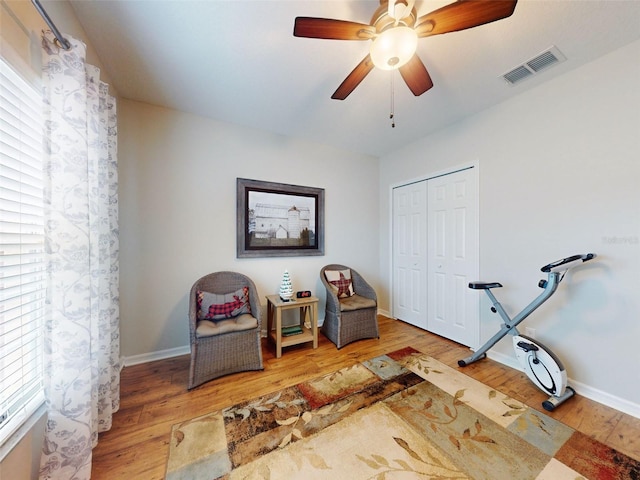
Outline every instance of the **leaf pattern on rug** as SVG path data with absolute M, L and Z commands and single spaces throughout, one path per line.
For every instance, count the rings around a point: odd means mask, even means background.
M 177 446 L 183 441 L 185 436 L 183 431 L 178 429 L 176 429 L 173 434 L 175 441 L 174 445 Z
M 172 435 L 174 442 L 174 446 L 179 446 L 182 441 L 184 441 L 185 436 L 184 429 L 188 428 L 190 424 L 197 423 L 201 424 L 204 423 L 208 423 L 215 422 L 215 419 L 209 415 L 204 416 L 191 419 L 181 423 L 179 427 L 172 430 Z
M 503 417 L 515 416 L 519 417 L 527 408 L 519 402 L 512 400 L 508 398 L 503 398 L 502 403 L 510 409 L 503 414 Z M 494 398 L 497 396 L 497 392 L 495 390 L 491 390 L 489 398 Z
M 431 410 L 434 404 L 433 399 L 429 398 L 424 404 L 424 412 L 418 412 L 429 419 L 429 423 L 431 428 L 434 432 L 438 432 L 438 426 L 447 425 L 451 424 L 458 420 L 458 407 L 465 404 L 462 400 L 466 389 L 462 389 L 457 391 L 451 399 L 451 405 L 444 404 L 441 412 L 432 413 Z M 465 428 L 462 433 L 457 435 L 453 434 L 448 435 L 449 441 L 459 450 L 461 450 L 463 441 L 472 441 L 496 444 L 496 441 L 487 435 L 481 434 L 482 426 L 480 420 L 476 419 L 473 428 L 476 432 L 472 433 L 472 428 Z M 443 413 L 446 418 L 441 417 Z
M 352 394 L 363 390 L 369 385 L 378 384 L 381 380 L 376 374 L 361 364 L 357 364 L 350 367 L 344 368 L 336 372 L 299 384 L 297 387 L 309 404 L 312 409 L 320 408 L 325 405 L 333 403 Z
M 298 426 L 301 419 L 303 426 L 307 425 L 317 417 L 321 417 L 331 415 L 337 413 L 343 413 L 349 410 L 353 402 L 349 401 L 341 405 L 339 404 L 330 404 L 318 410 L 306 411 L 300 415 L 291 417 L 284 420 L 276 420 L 276 423 L 281 426 L 292 426 L 292 430 L 285 435 L 277 448 L 283 448 L 293 441 L 301 439 L 304 437 L 303 433 Z
M 481 435 L 482 426 L 479 420 L 476 420 L 474 427 L 476 433 L 472 435 L 470 427 L 464 430 L 461 438 L 464 440 L 469 440 L 478 442 L 491 443 L 495 445 L 496 441 L 490 437 L 486 435 Z M 458 442 L 458 449 L 460 449 L 460 445 Z
M 529 429 L 530 423 L 528 422 L 533 422 L 533 426 L 539 429 L 548 435 L 551 435 L 551 432 L 547 431 L 546 424 L 543 419 L 537 416 L 532 416 L 526 417 L 521 415 L 516 422 L 515 427 L 521 431 L 525 431 Z
M 262 397 L 248 404 L 237 408 L 229 407 L 222 411 L 223 417 L 232 420 L 241 417 L 241 421 L 244 421 L 248 419 L 253 411 L 260 412 L 271 412 L 276 408 L 285 409 L 292 406 L 298 406 L 305 403 L 304 399 L 298 398 L 288 401 L 282 401 L 280 400 L 282 392 L 279 392 L 270 398 Z
M 460 476 L 459 472 L 454 470 L 450 470 L 447 475 L 447 467 L 435 456 L 429 454 L 427 459 L 423 458 L 411 448 L 407 441 L 399 437 L 393 437 L 393 440 L 412 458 L 422 464 L 424 470 L 419 470 L 411 466 L 407 461 L 400 459 L 395 459 L 389 460 L 382 455 L 372 454 L 368 457 L 356 454 L 356 457 L 370 468 L 378 472 L 370 478 L 378 480 L 383 480 L 387 478 L 387 474 L 396 473 L 412 473 L 420 477 L 432 479 L 449 480 L 466 479 L 466 476 Z M 433 475 L 433 468 L 437 468 L 439 472 L 436 478 Z M 441 470 L 445 470 L 445 476 Z
M 331 468 L 326 462 L 324 458 L 313 451 L 308 449 L 306 449 L 301 453 L 292 457 L 292 460 L 295 464 L 298 469 L 302 469 L 305 461 L 307 461 L 314 469 L 319 470 L 331 470 Z
M 418 352 L 419 353 L 413 353 L 403 358 L 400 362 L 406 368 L 413 370 L 414 369 L 423 374 L 427 375 L 431 373 L 438 374 L 443 374 L 443 371 L 432 368 L 429 364 L 429 357 L 427 357 L 423 354 Z
M 446 404 L 442 406 L 442 412 L 438 411 L 434 412 L 432 409 L 434 405 L 433 398 L 428 398 L 423 404 L 423 409 L 417 411 L 418 415 L 424 416 L 428 420 L 430 427 L 434 432 L 438 430 L 437 426 L 451 424 L 457 419 L 458 415 L 457 406 L 465 404 L 460 400 L 464 394 L 464 389 L 457 391 L 454 397 L 452 397 L 451 406 Z M 416 389 L 409 389 L 400 394 L 404 399 L 416 394 Z M 402 407 L 398 410 L 416 412 L 413 408 L 407 406 L 406 407 Z M 446 418 L 445 419 L 441 418 L 443 413 Z

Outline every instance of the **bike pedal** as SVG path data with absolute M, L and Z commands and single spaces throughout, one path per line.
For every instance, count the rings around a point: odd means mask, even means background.
M 536 345 L 522 341 L 521 341 L 517 343 L 517 346 L 524 350 L 525 352 L 534 351 L 538 351 L 539 349 Z

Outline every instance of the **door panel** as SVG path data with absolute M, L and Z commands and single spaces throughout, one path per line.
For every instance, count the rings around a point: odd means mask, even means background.
M 395 317 L 422 328 L 426 328 L 427 324 L 426 314 L 426 245 L 427 241 L 426 214 L 426 181 L 395 188 L 393 192 L 393 291 L 393 313 Z
M 427 204 L 428 208 L 427 287 L 428 330 L 465 345 L 475 347 L 479 342 L 478 296 L 469 291 L 468 283 L 478 277 L 477 228 L 477 202 L 476 169 L 469 169 L 428 180 Z

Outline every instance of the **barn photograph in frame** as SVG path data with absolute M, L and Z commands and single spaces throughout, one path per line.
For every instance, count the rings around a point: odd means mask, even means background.
M 271 182 L 237 178 L 237 257 L 318 256 L 324 255 L 324 189 Z

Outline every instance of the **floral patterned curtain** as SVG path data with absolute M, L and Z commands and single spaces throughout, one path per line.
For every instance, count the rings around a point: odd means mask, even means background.
M 114 98 L 108 95 L 108 85 L 99 80 L 99 68 L 85 63 L 86 46 L 81 42 L 66 35 L 72 46 L 68 52 L 57 47 L 50 32 L 43 34 L 43 92 L 45 116 L 45 229 L 48 281 L 45 326 L 45 390 L 48 414 L 40 471 L 40 479 L 91 479 L 92 448 L 97 444 L 98 432 L 110 429 L 112 414 L 119 408 L 119 301 L 117 161 L 116 107 Z

